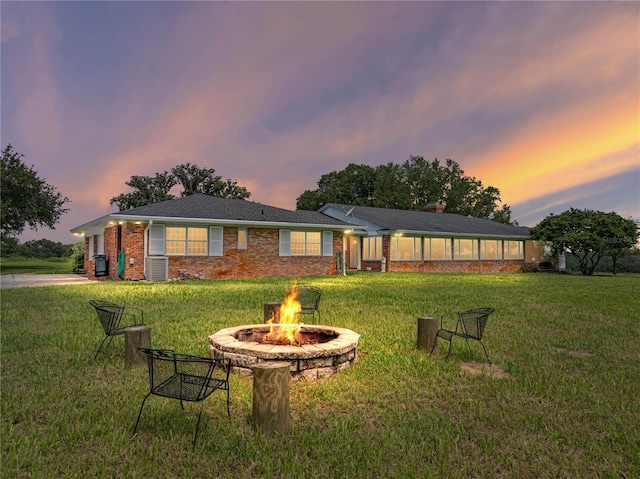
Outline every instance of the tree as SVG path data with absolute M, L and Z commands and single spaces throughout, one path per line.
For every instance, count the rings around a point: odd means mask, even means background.
M 63 206 L 71 201 L 70 199 L 61 195 L 54 186 L 47 184 L 44 179 L 39 178 L 33 166 L 27 167 L 22 160 L 23 155 L 15 151 L 9 143 L 2 153 L 0 177 L 1 188 L 0 219 L 1 226 L 0 233 L 4 242 L 6 238 L 12 238 L 22 233 L 27 225 L 32 229 L 37 230 L 39 226 L 54 229 L 61 216 L 69 210 Z
M 612 258 L 613 269 L 613 273 L 617 274 L 616 268 L 618 259 L 637 250 L 638 230 L 638 225 L 633 220 L 624 218 L 614 213 L 608 213 L 606 218 L 611 235 L 604 238 L 605 248 L 605 254 Z
M 531 230 L 532 239 L 546 242 L 555 252 L 567 250 L 576 258 L 580 270 L 583 275 L 592 275 L 602 256 L 611 253 L 614 249 L 609 245 L 617 243 L 631 249 L 630 245 L 636 243 L 638 236 L 635 224 L 632 220 L 625 220 L 615 213 L 607 213 L 585 209 L 581 210 L 572 208 L 558 215 L 550 214 Z M 629 223 L 633 228 L 629 228 Z
M 59 242 L 54 242 L 46 239 L 27 241 L 26 243 L 19 245 L 17 251 L 20 256 L 30 258 L 39 258 L 43 259 L 48 258 L 62 258 L 71 256 L 72 252 L 72 245 L 65 245 Z
M 184 188 L 179 196 L 183 197 L 195 194 L 203 194 L 218 197 L 244 199 L 250 197 L 250 193 L 246 188 L 238 186 L 237 182 L 214 175 L 215 169 L 203 168 L 188 163 L 184 163 L 172 168 L 171 172 L 156 173 L 155 177 L 141 176 L 132 176 L 130 181 L 125 183 L 135 191 L 111 198 L 110 204 L 116 204 L 121 211 L 176 198 L 170 191 L 173 187 L 179 184 Z
M 120 211 L 156 203 L 176 198 L 175 196 L 169 193 L 172 187 L 177 185 L 176 177 L 166 171 L 162 173 L 156 173 L 155 177 L 143 176 L 132 176 L 130 181 L 124 183 L 135 190 L 131 193 L 124 194 L 111 198 L 110 205 L 116 204 Z
M 500 191 L 494 187 L 486 187 L 476 178 L 465 176 L 463 171 L 455 161 L 448 159 L 442 165 L 437 158 L 431 163 L 418 156 L 411 156 L 401 165 L 390 163 L 374 168 L 366 165 L 349 164 L 344 170 L 323 175 L 318 183 L 318 189 L 305 191 L 297 200 L 297 209 L 315 210 L 330 202 L 399 209 L 410 209 L 423 210 L 428 203 L 443 202 L 445 212 L 490 219 L 511 225 L 511 211 L 508 205 L 498 206 L 500 199 Z
M 366 165 L 349 164 L 345 169 L 339 172 L 332 172 L 321 176 L 318 182 L 318 189 L 305 191 L 297 200 L 296 205 L 298 209 L 315 211 L 327 203 L 332 202 L 365 206 L 373 206 L 373 200 L 376 176 L 376 171 L 373 167 Z

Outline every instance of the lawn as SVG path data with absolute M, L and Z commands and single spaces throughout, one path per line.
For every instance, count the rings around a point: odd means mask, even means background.
M 17 257 L 0 257 L 0 274 L 20 274 L 27 273 L 50 274 L 64 274 L 73 273 L 73 262 L 72 258 L 52 258 L 44 259 Z
M 597 478 L 640 478 L 640 275 L 594 276 L 539 274 L 480 275 L 363 273 L 341 277 L 304 278 L 298 283 L 318 285 L 323 291 L 321 306 L 323 323 L 352 329 L 362 335 L 356 364 L 331 378 L 291 383 L 291 431 L 287 436 L 255 434 L 251 423 L 252 379 L 235 374 L 231 376 L 231 423 L 227 420 L 223 393 L 208 398 L 195 451 L 190 447 L 199 406 L 187 403 L 183 412 L 176 401 L 155 397 L 148 400 L 135 438 L 130 434 L 147 387 L 147 370 L 123 368 L 124 342 L 118 337 L 94 363 L 93 356 L 102 338 L 97 318 L 87 301 L 94 297 L 144 307 L 146 323 L 152 327 L 152 345 L 207 356 L 207 337 L 223 327 L 262 322 L 264 301 L 281 301 L 290 285 L 287 279 L 167 282 L 106 282 L 91 285 L 26 288 L 2 291 L 2 425 L 2 477 L 280 478 Z M 471 374 L 461 367 L 466 363 L 485 361 L 483 351 L 476 343 L 470 356 L 463 340 L 454 340 L 452 356 L 445 362 L 444 355 L 431 356 L 416 348 L 417 317 L 483 306 L 496 307 L 487 327 L 485 341 L 490 357 L 504 375 Z

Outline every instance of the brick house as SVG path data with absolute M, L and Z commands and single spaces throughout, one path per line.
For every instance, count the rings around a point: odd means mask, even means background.
M 72 233 L 84 235 L 85 241 L 85 272 L 93 279 L 120 279 L 161 281 L 182 277 L 209 279 L 266 277 L 289 277 L 342 274 L 346 269 L 386 272 L 516 272 L 539 261 L 542 251 L 530 238 L 529 229 L 483 219 L 443 213 L 441 205 L 432 205 L 430 211 L 400 210 L 328 203 L 318 211 L 287 210 L 245 200 L 217 198 L 204 195 L 193 195 L 106 215 L 72 229 Z
M 367 231 L 359 234 L 356 228 L 355 233 L 345 238 L 345 258 L 348 269 L 394 272 L 470 272 L 481 273 L 522 271 L 528 264 L 537 264 L 542 254 L 541 247 L 530 239 L 529 228 L 513 226 L 484 219 L 444 213 L 442 205 L 437 203 L 431 204 L 423 211 L 389 209 L 329 203 L 320 208 L 319 212 Z
M 289 277 L 338 274 L 342 272 L 342 254 L 346 235 L 353 230 L 353 226 L 316 211 L 291 211 L 244 200 L 219 198 L 203 195 L 193 195 L 106 215 L 72 229 L 72 233 L 83 235 L 85 239 L 85 271 L 91 279 L 120 279 L 161 281 L 181 277 L 196 277 L 204 279 L 247 278 L 256 277 Z

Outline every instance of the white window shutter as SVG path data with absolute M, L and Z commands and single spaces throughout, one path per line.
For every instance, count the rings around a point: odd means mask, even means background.
M 149 229 L 149 255 L 165 255 L 165 225 L 152 225 Z
M 322 256 L 333 256 L 333 231 L 322 231 Z
M 209 256 L 223 256 L 223 227 L 211 226 L 209 229 Z
M 279 232 L 279 256 L 290 256 L 291 244 L 291 234 L 290 230 L 285 230 L 281 229 Z

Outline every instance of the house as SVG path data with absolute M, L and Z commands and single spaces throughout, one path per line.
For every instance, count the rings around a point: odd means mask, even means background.
M 342 272 L 342 252 L 345 246 L 345 236 L 354 230 L 354 226 L 316 211 L 292 211 L 239 199 L 227 199 L 198 194 L 109 214 L 72 229 L 72 233 L 83 235 L 85 239 L 85 270 L 90 278 L 102 278 L 161 281 L 182 277 L 214 279 L 262 277 L 289 277 L 319 275 L 334 275 Z
M 288 277 L 341 274 L 347 269 L 387 272 L 514 272 L 522 270 L 527 263 L 538 263 L 541 252 L 530 239 L 529 230 L 483 219 L 443 213 L 440 205 L 433 206 L 430 211 L 400 210 L 328 203 L 317 211 L 287 210 L 245 200 L 217 198 L 204 195 L 193 195 L 106 215 L 70 230 L 85 237 L 85 272 L 93 279 L 119 279 L 162 281 L 178 278 L 220 279 L 262 277 Z
M 513 226 L 484 219 L 444 213 L 441 204 L 430 204 L 425 211 L 390 209 L 329 203 L 320 208 L 321 213 L 354 226 L 356 232 L 345 239 L 345 260 L 349 269 L 380 271 L 427 272 L 519 272 L 529 263 L 537 263 L 540 259 L 541 251 L 539 246 L 531 240 L 528 228 Z M 358 235 L 358 228 L 365 228 L 366 234 Z

